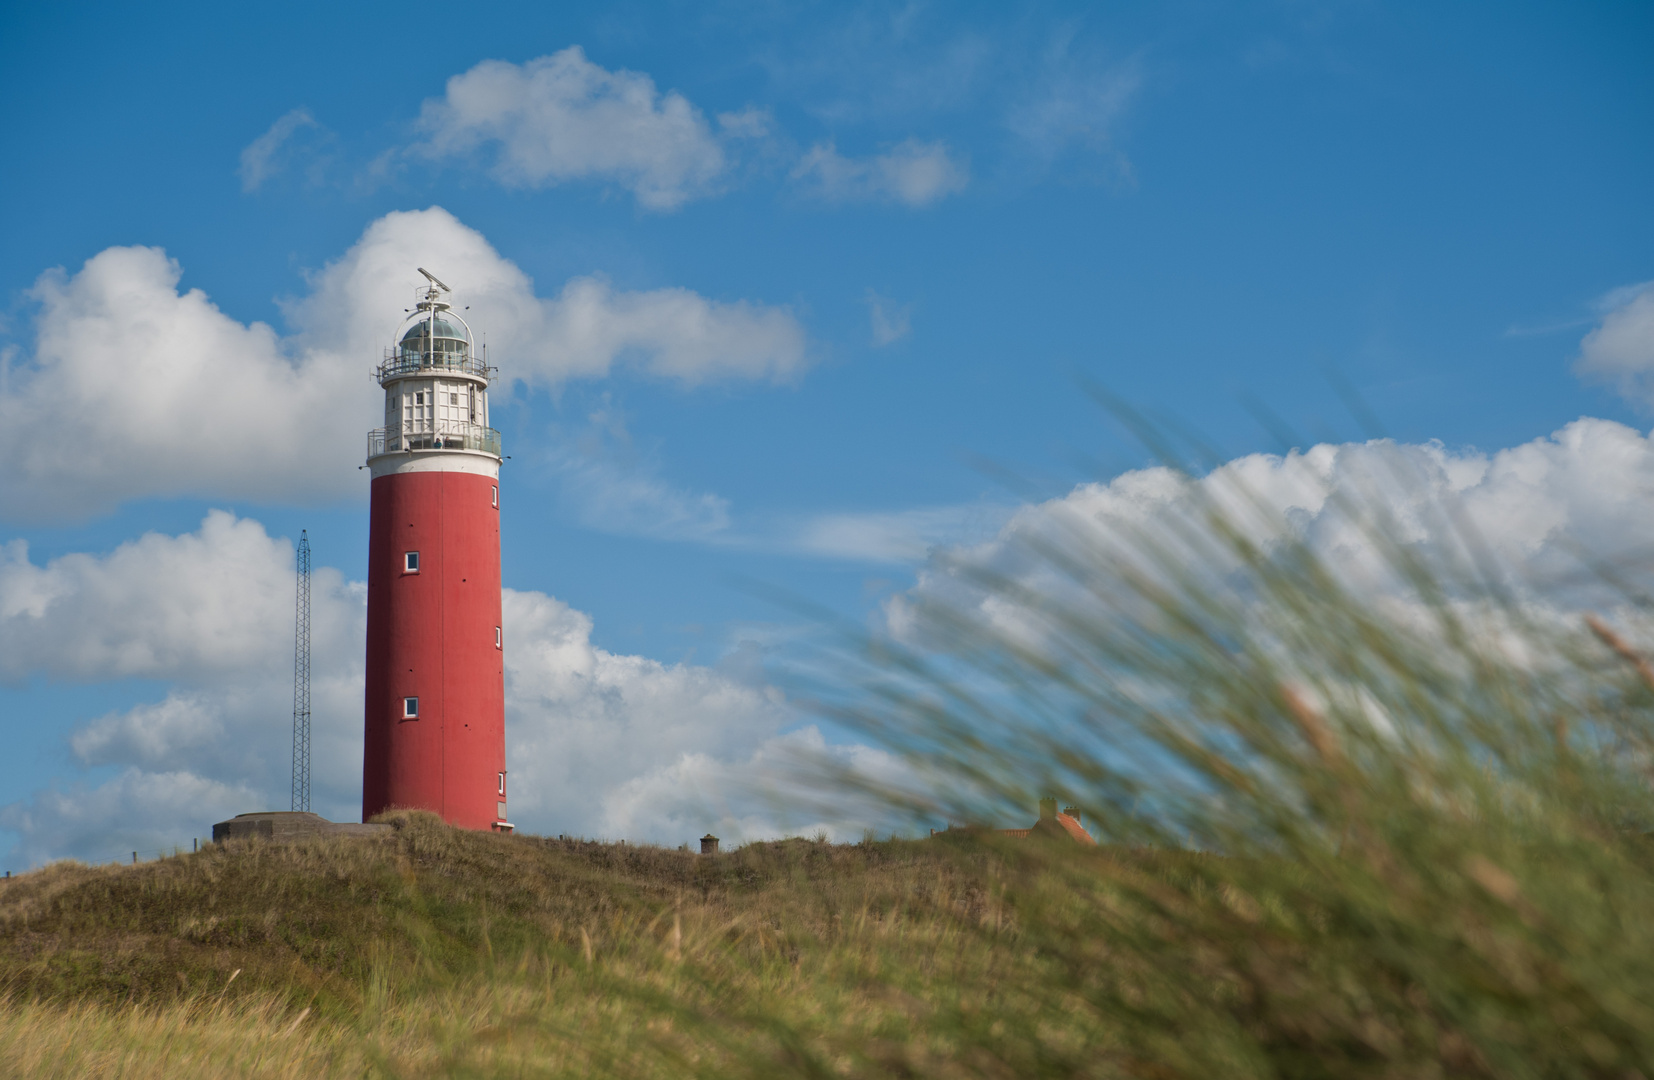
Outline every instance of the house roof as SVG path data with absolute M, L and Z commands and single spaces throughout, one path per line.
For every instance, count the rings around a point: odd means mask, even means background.
M 1076 818 L 1066 813 L 1058 813 L 1055 818 L 1056 824 L 1061 827 L 1068 836 L 1078 842 L 1089 845 L 1096 845 L 1097 841 L 1087 832 Z
M 1036 833 L 1049 836 L 1062 836 L 1080 844 L 1094 846 L 1098 843 L 1083 827 L 1077 817 L 1065 812 L 1059 812 L 1053 817 L 1040 819 L 1033 826 L 1025 828 L 992 830 L 993 834 L 1018 839 L 1026 838 Z M 943 832 L 954 832 L 960 828 L 950 824 L 946 830 L 932 830 L 931 835 L 936 836 Z

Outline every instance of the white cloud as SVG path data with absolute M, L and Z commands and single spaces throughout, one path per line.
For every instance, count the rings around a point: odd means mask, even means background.
M 488 60 L 448 80 L 444 97 L 425 102 L 419 123 L 428 137 L 412 151 L 436 159 L 472 159 L 486 146 L 494 146 L 493 173 L 505 185 L 537 187 L 579 179 L 609 180 L 631 191 L 644 208 L 668 211 L 695 197 L 710 193 L 729 166 L 725 151 L 701 112 L 676 90 L 661 95 L 648 75 L 621 70 L 611 72 L 589 61 L 578 45 L 520 64 Z M 719 118 L 725 131 L 736 137 L 756 137 L 764 126 L 759 114 L 748 111 Z
M 504 596 L 507 648 L 509 760 L 513 771 L 513 812 L 526 827 L 621 837 L 634 819 L 614 816 L 605 801 L 614 790 L 637 778 L 676 766 L 685 756 L 704 755 L 718 760 L 743 759 L 781 731 L 791 716 L 779 691 L 771 687 L 747 684 L 714 669 L 610 653 L 591 643 L 591 618 L 548 596 L 507 589 Z
M 871 341 L 874 348 L 884 347 L 906 337 L 911 331 L 911 319 L 912 305 L 899 305 L 869 289 L 866 295 L 871 325 Z
M 334 495 L 345 491 L 360 453 L 360 437 L 346 434 L 362 424 L 340 425 L 350 415 L 373 418 L 372 398 L 356 364 L 348 368 L 316 352 L 294 360 L 273 330 L 263 323 L 244 325 L 224 315 L 200 290 L 176 291 L 181 268 L 156 248 L 107 248 L 71 277 L 58 269 L 42 275 L 29 295 L 39 306 L 34 354 L 29 363 L 12 366 L 0 404 L 0 445 L 9 466 L 0 477 L 0 501 L 8 518 L 70 515 L 107 509 L 122 499 L 142 496 L 229 492 L 254 498 L 291 498 L 302 494 Z
M 70 553 L 38 566 L 29 560 L 26 544 L 18 539 L 0 548 L 0 679 L 19 682 L 32 674 L 79 681 L 134 677 L 198 682 L 221 677 L 268 676 L 291 664 L 290 651 L 273 647 L 273 632 L 292 634 L 294 601 L 293 548 L 287 540 L 269 537 L 259 523 L 216 510 L 207 515 L 197 532 L 173 537 L 151 532 L 102 556 Z M 347 648 L 356 626 L 346 615 L 357 603 L 337 571 L 323 567 L 315 573 L 312 587 L 318 649 L 330 653 Z
M 875 201 L 896 202 L 912 207 L 923 207 L 967 187 L 969 172 L 965 163 L 955 158 L 942 141 L 924 142 L 911 137 L 882 154 L 860 159 L 841 156 L 832 141 L 817 144 L 793 167 L 792 178 L 813 194 L 831 202 Z
M 211 780 L 187 771 L 149 772 L 129 768 L 114 779 L 91 789 L 80 786 L 38 792 L 30 801 L 0 807 L 0 827 L 22 837 L 10 857 L 24 866 L 36 866 L 51 860 L 72 856 L 91 861 L 125 861 L 134 850 L 147 860 L 176 847 L 189 851 L 192 838 L 210 837 L 210 825 L 258 803 L 257 796 L 246 788 Z
M 1645 405 L 1654 403 L 1654 281 L 1615 289 L 1600 300 L 1601 321 L 1581 342 L 1576 368 L 1582 374 L 1614 382 L 1626 396 Z
M 544 305 L 546 337 L 553 350 L 542 348 L 542 365 L 564 366 L 593 375 L 604 374 L 616 360 L 636 355 L 647 372 L 691 384 L 715 378 L 787 379 L 802 369 L 805 359 L 804 332 L 788 310 L 740 301 L 725 303 L 710 301 L 686 289 L 669 288 L 643 292 L 619 292 L 600 276 L 571 279 L 557 299 Z
M 598 277 L 575 277 L 554 298 L 539 298 L 528 276 L 444 209 L 392 213 L 374 222 L 344 256 L 309 276 L 310 293 L 285 304 L 295 334 L 283 338 L 265 323 L 242 324 L 217 308 L 199 288 L 179 293 L 180 266 L 157 248 L 107 248 L 72 275 L 56 269 L 42 275 L 29 294 L 37 306 L 34 353 L 21 363 L 9 357 L 0 393 L 0 450 L 9 466 L 0 476 L 0 518 L 33 519 L 92 515 L 134 498 L 185 495 L 294 501 L 360 495 L 364 434 L 382 415 L 380 391 L 361 375 L 381 357 L 412 295 L 416 265 L 435 267 L 455 286 L 507 378 L 550 387 L 572 378 L 601 378 L 619 364 L 688 385 L 724 378 L 789 380 L 806 365 L 805 333 L 788 309 L 741 301 L 721 302 L 678 288 L 627 292 Z
M 673 762 L 610 789 L 603 798 L 603 819 L 615 836 L 682 836 L 688 842 L 710 830 L 725 846 L 786 836 L 825 836 L 834 842 L 854 841 L 870 830 L 889 831 L 889 813 L 873 802 L 836 797 L 830 807 L 815 799 L 800 800 L 800 793 L 818 789 L 824 768 L 848 770 L 866 783 L 899 784 L 911 775 L 893 755 L 861 744 L 829 746 L 813 725 L 764 741 L 745 759 L 723 760 L 700 751 L 684 753 Z
M 1618 423 L 1585 417 L 1542 439 L 1490 454 L 1450 450 L 1438 443 L 1321 445 L 1282 457 L 1257 453 L 1233 460 L 1195 483 L 1196 489 L 1165 467 L 1128 472 L 1107 483 L 1084 483 L 1062 498 L 1022 508 L 988 543 L 940 552 L 922 572 L 917 587 L 886 605 L 891 628 L 903 635 L 913 631 L 915 605 L 933 600 L 968 607 L 1013 632 L 1017 612 L 971 585 L 973 569 L 987 567 L 1039 589 L 1059 588 L 1037 550 L 1040 543 L 1081 543 L 1098 557 L 1143 567 L 1139 537 L 1150 536 L 1158 546 L 1176 542 L 1180 533 L 1172 526 L 1197 510 L 1194 493 L 1213 499 L 1262 543 L 1286 530 L 1304 538 L 1350 585 L 1382 596 L 1405 593 L 1368 525 L 1346 511 L 1347 505 L 1384 512 L 1390 537 L 1441 559 L 1465 562 L 1485 552 L 1509 575 L 1505 584 L 1555 612 L 1625 599 L 1590 575 L 1582 559 L 1600 559 L 1644 579 L 1648 538 L 1654 535 L 1654 439 Z M 1226 568 L 1206 566 L 1216 576 Z
M 104 857 L 100 843 L 149 851 L 201 835 L 230 812 L 287 807 L 290 756 L 294 609 L 294 554 L 289 541 L 269 537 L 259 523 L 212 510 L 195 532 L 174 536 L 149 533 L 104 555 L 70 554 L 35 566 L 20 541 L 7 546 L 0 569 L 0 676 L 11 682 L 36 677 L 83 683 L 138 678 L 166 685 L 163 697 L 84 722 L 66 736 L 72 759 L 87 769 L 119 768 L 119 776 L 99 786 L 52 787 L 0 811 L 0 827 L 23 834 L 21 849 L 32 861 L 49 856 Z M 317 806 L 324 814 L 354 814 L 359 806 L 364 588 L 324 565 L 312 577 L 312 702 Z M 211 794 L 196 806 L 171 791 Z
M 300 107 L 292 110 L 276 120 L 268 130 L 242 150 L 238 172 L 244 193 L 256 191 L 271 177 L 286 167 L 291 156 L 291 146 L 296 136 L 307 129 L 319 129 L 319 125 L 307 108 Z
M 310 294 L 288 306 L 288 315 L 301 330 L 298 341 L 345 355 L 378 357 L 412 294 L 415 265 L 430 267 L 456 288 L 473 326 L 486 332 L 491 356 L 504 366 L 503 377 L 552 387 L 571 378 L 602 378 L 617 364 L 630 364 L 652 375 L 691 384 L 724 378 L 787 379 L 801 371 L 806 360 L 804 331 L 788 309 L 742 301 L 718 302 L 677 287 L 635 292 L 617 289 L 600 275 L 572 278 L 555 298 L 537 298 L 532 280 L 477 233 L 439 207 L 423 211 L 393 212 L 373 223 L 347 254 L 310 277 Z

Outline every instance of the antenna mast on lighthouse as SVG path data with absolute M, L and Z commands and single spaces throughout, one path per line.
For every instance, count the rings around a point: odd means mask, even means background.
M 302 530 L 297 553 L 296 624 L 293 729 L 292 811 L 309 811 L 311 807 L 310 599 L 311 553 L 306 531 Z

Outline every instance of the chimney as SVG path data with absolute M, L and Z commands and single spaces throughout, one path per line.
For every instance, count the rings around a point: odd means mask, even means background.
M 1055 819 L 1057 812 L 1057 800 L 1054 798 L 1043 798 L 1039 800 L 1039 814 L 1040 820 L 1046 820 Z
M 709 833 L 702 837 L 700 842 L 702 855 L 718 854 L 719 850 L 719 838 Z
M 1081 813 L 1079 807 L 1071 805 L 1063 808 L 1063 813 L 1073 819 L 1076 823 L 1080 823 L 1081 819 Z

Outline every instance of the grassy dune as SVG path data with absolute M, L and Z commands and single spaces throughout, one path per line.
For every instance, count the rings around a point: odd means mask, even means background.
M 922 1018 L 942 1002 L 955 1007 L 987 992 L 995 974 L 1040 963 L 1010 941 L 1003 907 L 980 876 L 921 842 L 844 846 L 802 841 L 755 845 L 709 859 L 666 849 L 461 833 L 424 814 L 409 814 L 387 838 L 235 843 L 132 867 L 60 864 L 13 879 L 0 893 L 0 973 L 10 997 L 0 1016 L 0 1058 L 30 1075 L 437 1075 L 471 1070 L 542 1075 L 727 1075 L 792 1068 L 791 1042 L 818 1028 L 848 1041 L 923 1051 Z
M 1354 858 L 1337 872 L 1280 860 L 1022 842 L 772 843 L 709 858 L 658 849 L 464 833 L 416 813 L 386 838 L 237 843 L 134 867 L 61 864 L 14 879 L 0 895 L 1 1058 L 8 1076 L 1152 1076 L 1645 1076 L 1654 1021 L 1647 950 L 1651 851 L 1636 839 L 1587 877 L 1576 853 L 1526 850 L 1509 841 L 1494 865 L 1475 829 L 1441 851 L 1433 878 L 1399 863 L 1379 871 Z

